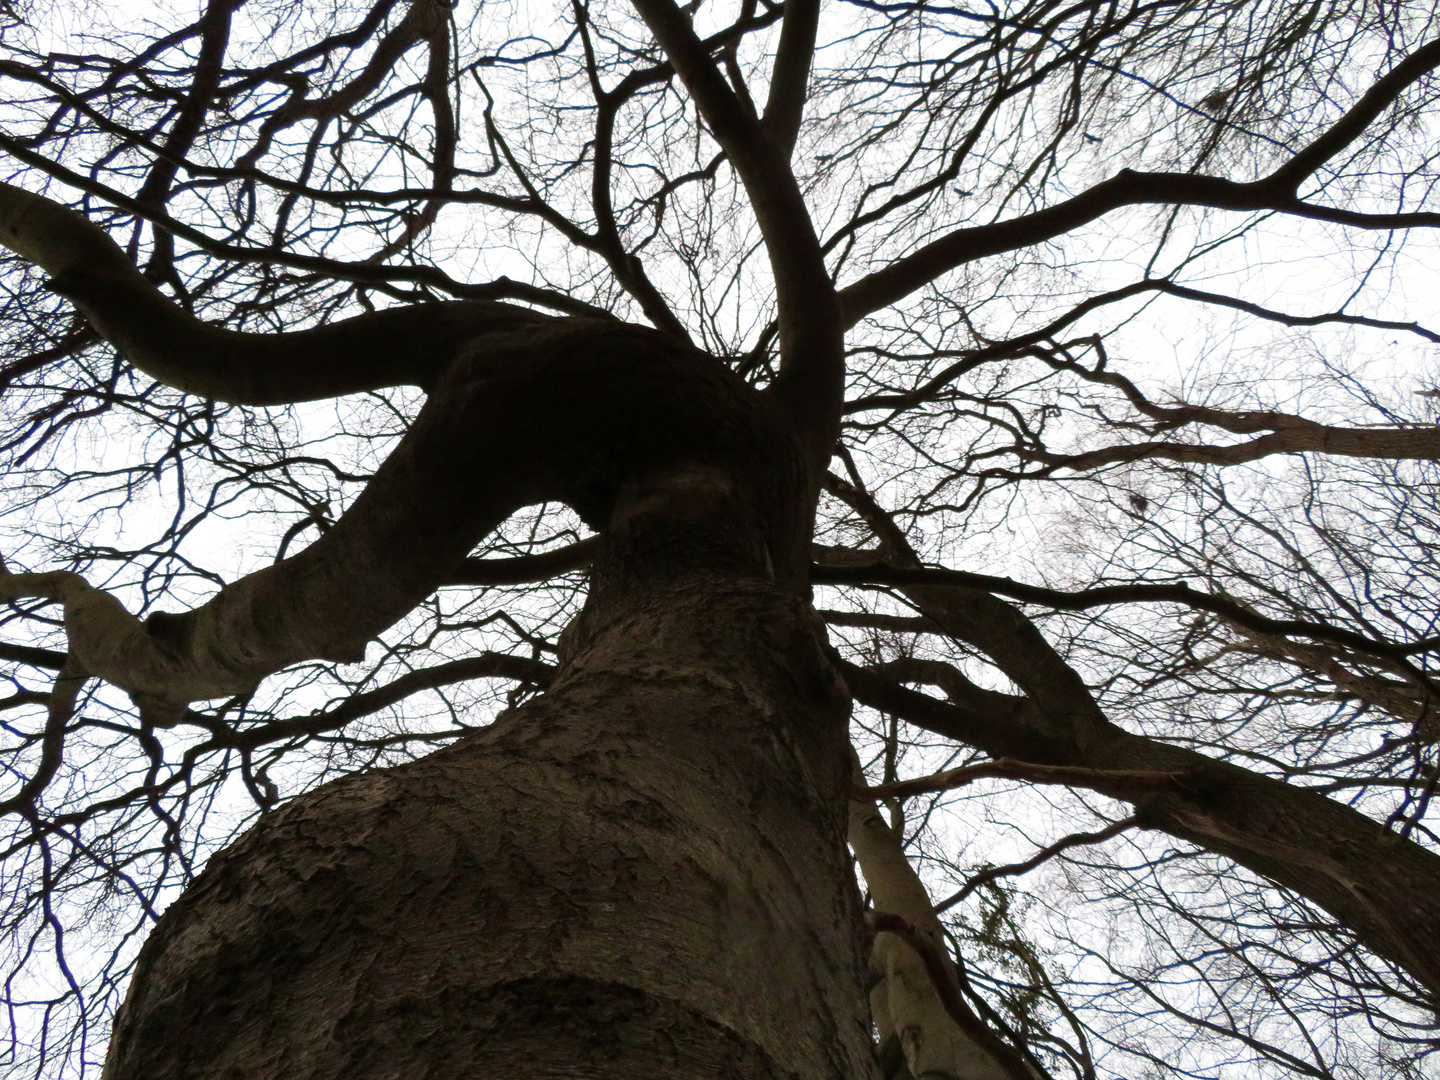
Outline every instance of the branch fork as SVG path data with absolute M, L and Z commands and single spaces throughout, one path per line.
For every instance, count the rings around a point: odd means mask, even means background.
M 62 605 L 69 644 L 67 667 L 72 675 L 79 672 L 105 680 L 130 694 L 142 711 L 163 719 L 184 709 L 188 702 L 251 693 L 256 681 L 215 664 L 199 665 L 154 630 L 166 626 L 162 619 L 148 625 L 132 614 L 113 596 L 88 584 L 80 575 L 66 571 L 34 573 L 0 573 L 0 602 L 37 599 Z

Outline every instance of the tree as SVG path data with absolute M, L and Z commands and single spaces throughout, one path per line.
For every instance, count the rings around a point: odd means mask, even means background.
M 1436 10 L 1427 4 L 1246 2 L 692 5 L 653 0 L 548 10 L 388 0 L 356 8 L 209 0 L 196 17 L 8 9 L 0 241 L 15 255 L 4 312 L 11 502 L 3 590 L 9 664 L 7 904 L 17 1068 L 84 1067 L 120 987 L 106 1078 L 553 1075 L 996 1077 L 1206 1075 L 1231 1067 L 1316 1076 L 1421 1075 L 1440 984 L 1440 856 L 1428 819 L 1440 775 L 1433 710 L 1435 386 L 1414 368 L 1440 336 L 1414 320 L 1430 242 Z M 1108 942 L 1080 932 L 1085 910 L 1118 919 Z M 1009 859 L 986 818 L 1025 840 Z M 987 849 L 967 859 L 955 822 Z

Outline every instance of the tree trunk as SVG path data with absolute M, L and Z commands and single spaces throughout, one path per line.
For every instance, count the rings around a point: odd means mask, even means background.
M 212 863 L 162 919 L 144 950 L 114 1034 L 105 1080 L 463 1078 L 490 1076 L 868 1078 L 875 1074 L 864 986 L 859 904 L 845 841 L 848 786 L 847 698 L 822 651 L 823 629 L 805 601 L 774 586 L 768 554 L 742 523 L 726 477 L 703 467 L 671 473 L 621 498 L 597 560 L 586 610 L 566 633 L 560 669 L 551 691 L 422 761 L 333 782 L 272 814 Z
M 1013 1080 L 1013 1075 L 985 1046 L 999 1041 L 987 1032 L 983 1045 L 949 1014 L 923 961 L 911 945 L 891 932 L 876 934 L 870 960 L 872 1017 L 880 1040 L 882 1062 L 889 1077 L 923 1077 L 929 1080 Z M 866 799 L 850 802 L 849 840 L 877 911 L 902 917 L 920 934 L 930 937 L 947 966 L 952 964 L 941 924 L 927 892 L 904 852 L 901 836 L 885 821 L 876 802 Z M 978 1033 L 985 1027 L 967 1008 L 970 1031 Z M 1021 1066 L 1016 1070 L 1024 1077 L 1035 1076 Z M 959 983 L 952 971 L 948 973 L 958 992 Z M 895 1062 L 893 1048 L 898 1048 L 902 1059 Z M 1018 1065 L 1018 1058 L 1007 1055 L 1010 1064 Z

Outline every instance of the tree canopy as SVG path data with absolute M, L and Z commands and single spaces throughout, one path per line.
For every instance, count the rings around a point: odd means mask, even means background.
M 997 0 L 985 3 L 740 0 L 739 4 L 217 0 L 171 7 L 16 0 L 0 10 L 3 290 L 0 294 L 0 442 L 4 455 L 0 734 L 6 1067 L 17 1076 L 97 1075 L 112 1017 L 147 929 L 210 857 L 274 808 L 335 778 L 426 756 L 546 690 L 614 497 L 611 464 L 666 440 L 731 452 L 772 430 L 751 416 L 713 428 L 685 387 L 741 393 L 692 358 L 713 356 L 774 409 L 805 465 L 806 510 L 774 527 L 800 551 L 843 678 L 868 791 L 925 882 L 958 965 L 960 1008 L 1022 1063 L 1058 1077 L 1429 1076 L 1440 993 L 1440 726 L 1434 698 L 1440 641 L 1440 378 L 1432 326 L 1440 8 L 1395 0 Z

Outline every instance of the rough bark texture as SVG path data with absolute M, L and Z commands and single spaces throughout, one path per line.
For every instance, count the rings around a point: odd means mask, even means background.
M 862 1077 L 874 1075 L 856 897 L 844 843 L 846 798 L 851 779 L 846 732 L 848 701 L 822 650 L 822 629 L 806 602 L 772 584 L 768 553 L 724 472 L 685 466 L 622 492 L 598 559 L 587 609 L 567 633 L 561 668 L 552 690 L 456 745 L 415 763 L 340 780 L 275 812 L 212 864 L 166 915 L 146 946 L 113 1040 L 106 1080 L 231 1077 L 259 1080 L 472 1078 L 481 1076 Z

